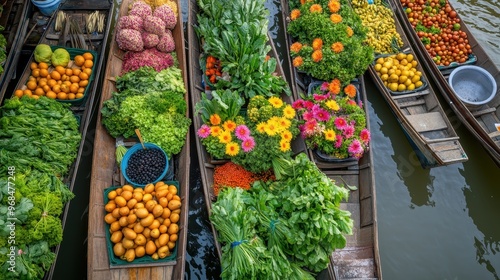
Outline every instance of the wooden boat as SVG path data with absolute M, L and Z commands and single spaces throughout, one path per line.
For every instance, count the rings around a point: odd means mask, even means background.
M 337 249 L 331 254 L 329 267 L 317 276 L 317 279 L 382 279 L 382 270 L 379 252 L 376 200 L 376 184 L 374 174 L 373 155 L 369 149 L 358 161 L 349 160 L 336 162 L 326 161 L 314 153 L 311 149 L 307 149 L 310 159 L 330 178 L 341 184 L 357 187 L 350 192 L 348 201 L 341 202 L 341 208 L 349 211 L 354 222 L 353 235 L 346 236 L 347 242 L 345 248 Z M 292 65 L 289 52 L 291 40 L 286 31 L 286 25 L 289 19 L 289 9 L 287 1 L 282 1 L 281 6 L 283 25 L 279 27 L 284 30 L 286 47 L 286 56 L 287 67 L 290 71 L 291 85 L 295 98 L 299 98 L 302 94 L 306 94 L 308 86 L 314 79 L 307 75 L 298 72 L 296 68 Z M 362 104 L 368 104 L 363 74 L 352 82 L 357 88 Z M 369 111 L 365 105 L 367 128 L 370 129 Z
M 418 64 L 416 69 L 422 73 L 423 86 L 412 91 L 402 92 L 393 92 L 386 87 L 374 67 L 374 64 L 370 65 L 369 72 L 377 87 L 392 110 L 409 139 L 416 150 L 421 163 L 425 167 L 429 167 L 453 164 L 467 161 L 468 158 L 459 141 L 459 138 L 438 99 L 436 90 L 433 85 L 428 82 L 429 78 L 425 70 L 422 65 L 422 60 L 417 57 L 399 21 L 394 17 L 396 28 L 402 39 L 403 45 L 400 49 L 400 52 L 413 54 L 414 59 Z
M 497 87 L 497 91 L 495 97 L 485 105 L 473 108 L 465 105 L 455 94 L 452 88 L 448 82 L 448 79 L 453 67 L 438 67 L 426 50 L 425 46 L 417 35 L 410 23 L 401 3 L 399 0 L 391 0 L 396 14 L 411 43 L 415 47 L 415 51 L 430 74 L 429 76 L 435 83 L 445 99 L 465 127 L 476 137 L 479 142 L 486 150 L 495 163 L 500 167 L 500 133 L 494 124 L 500 124 L 500 87 Z M 480 44 L 474 37 L 472 33 L 462 19 L 460 22 L 460 29 L 467 34 L 468 41 L 476 60 L 473 64 L 481 67 L 492 75 L 498 86 L 500 83 L 500 71 L 498 67 L 491 59 Z M 445 2 L 454 10 L 449 0 Z M 460 19 L 460 14 L 456 17 Z
M 1 33 L 5 38 L 7 43 L 6 48 L 6 56 L 4 61 L 1 61 L 4 70 L 0 75 L 0 105 L 5 97 L 10 80 L 14 78 L 17 64 L 22 46 L 23 40 L 26 33 L 28 17 L 28 11 L 31 4 L 30 0 L 25 0 L 23 1 L 2 1 L 3 10 L 0 14 L 0 26 L 5 28 Z
M 188 48 L 190 71 L 189 69 L 190 85 L 191 103 L 192 109 L 201 99 L 201 95 L 205 90 L 203 83 L 203 72 L 200 66 L 201 45 L 194 28 L 197 24 L 198 5 L 196 0 L 190 0 L 188 4 L 188 25 L 187 29 L 188 39 Z M 211 213 L 212 204 L 216 199 L 212 188 L 214 171 L 216 166 L 228 162 L 225 160 L 216 160 L 212 159 L 203 146 L 199 137 L 195 137 L 203 189 L 208 213 Z M 292 150 L 296 153 L 305 152 L 305 144 L 301 141 L 292 141 Z M 203 123 L 200 114 L 193 113 L 193 125 L 195 129 L 199 128 Z M 279 62 L 277 52 L 270 36 L 268 42 L 271 47 L 270 56 L 276 58 Z M 281 96 L 284 102 L 292 104 L 292 96 L 287 96 L 283 93 Z M 278 63 L 276 69 L 276 75 L 283 76 L 283 71 L 282 66 Z M 221 257 L 221 244 L 216 242 L 216 247 L 219 258 Z M 217 231 L 211 223 L 211 229 L 216 241 L 218 234 Z
M 101 122 L 101 115 L 98 113 L 95 135 L 93 160 L 92 167 L 89 206 L 87 279 L 183 279 L 185 271 L 185 259 L 187 239 L 187 229 L 189 190 L 190 152 L 189 135 L 187 135 L 185 144 L 181 152 L 174 157 L 175 180 L 179 182 L 179 190 L 182 201 L 181 213 L 179 222 L 180 228 L 177 244 L 177 256 L 174 262 L 164 263 L 160 266 L 156 265 L 136 267 L 132 265 L 124 267 L 110 267 L 106 243 L 104 216 L 104 197 L 103 190 L 111 186 L 123 184 L 123 178 L 119 179 L 116 174 L 115 139 L 108 134 Z M 115 77 L 120 76 L 122 68 L 122 59 L 125 52 L 119 49 L 115 39 L 116 33 L 109 44 L 109 52 L 98 109 L 102 108 L 103 102 L 111 97 L 112 92 L 116 91 L 115 82 Z M 178 23 L 172 31 L 175 43 L 175 49 L 184 80 L 184 84 L 187 90 L 187 79 L 183 29 L 180 8 L 180 2 L 176 1 L 179 8 Z M 123 0 L 120 7 L 118 16 L 127 15 L 129 6 L 134 0 Z M 186 101 L 189 105 L 188 97 L 186 93 Z

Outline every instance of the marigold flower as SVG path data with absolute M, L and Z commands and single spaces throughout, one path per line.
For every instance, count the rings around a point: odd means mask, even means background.
M 230 156 L 235 156 L 237 155 L 239 151 L 239 147 L 237 143 L 233 142 L 228 142 L 226 146 L 226 151 L 224 152 Z
M 324 136 L 327 141 L 332 141 L 332 142 L 336 140 L 336 134 L 334 130 L 332 129 L 326 129 L 324 132 Z
M 234 131 L 236 127 L 236 123 L 235 122 L 231 120 L 228 120 L 224 122 L 223 127 L 226 130 L 230 132 Z
M 299 17 L 301 13 L 299 9 L 294 9 L 291 11 L 290 18 L 291 20 L 295 20 Z
M 295 67 L 299 67 L 303 65 L 303 58 L 299 56 L 297 58 L 296 56 L 293 60 L 293 66 Z
M 336 42 L 332 44 L 331 48 L 333 52 L 338 53 L 342 52 L 344 49 L 344 47 L 342 43 L 340 42 Z
M 210 116 L 210 123 L 213 125 L 219 125 L 221 123 L 221 119 L 219 115 L 218 114 L 214 114 Z
M 322 48 L 323 44 L 323 42 L 321 38 L 315 38 L 312 43 L 312 46 L 313 50 L 320 50 Z
M 207 138 L 210 134 L 210 127 L 208 125 L 204 124 L 198 129 L 197 134 L 200 138 Z
M 294 42 L 290 47 L 290 51 L 293 53 L 297 53 L 301 50 L 303 45 L 299 42 Z
M 347 34 L 348 37 L 352 37 L 354 33 L 351 27 L 347 26 L 349 27 L 346 28 Z
M 357 90 L 355 86 L 351 84 L 347 85 L 344 89 L 344 92 L 348 97 L 353 98 L 356 96 L 357 92 Z
M 222 128 L 218 126 L 213 126 L 210 128 L 211 134 L 211 136 L 215 137 L 219 136 L 222 131 Z
M 281 140 L 280 143 L 280 150 L 283 152 L 289 151 L 291 147 L 290 142 L 285 140 Z
M 268 121 L 266 126 L 264 130 L 267 135 L 272 136 L 276 135 L 279 129 L 279 123 L 278 123 L 274 121 Z
M 279 108 L 283 105 L 283 101 L 280 98 L 276 97 L 273 96 L 268 99 L 269 103 L 275 108 Z
M 336 79 L 335 79 L 331 81 L 328 87 L 328 91 L 333 94 L 337 94 L 340 93 L 340 87 L 341 85 L 340 80 Z
M 312 6 L 311 4 L 310 11 L 312 13 L 320 13 L 322 12 L 322 8 L 321 5 L 317 4 L 313 4 Z
M 328 4 L 328 7 L 331 13 L 335 13 L 339 11 L 340 9 L 340 5 L 341 7 L 340 3 L 336 0 L 330 0 Z
M 295 117 L 296 112 L 295 111 L 291 105 L 287 105 L 283 110 L 283 114 L 285 118 L 291 119 Z
M 218 137 L 220 143 L 226 144 L 230 142 L 231 142 L 232 138 L 231 133 L 228 131 L 222 131 Z
M 342 22 L 342 16 L 338 14 L 331 14 L 330 16 L 330 20 L 334 23 L 338 23 Z
M 281 118 L 278 118 L 277 122 L 279 125 L 279 131 L 281 132 L 288 129 L 291 125 L 291 121 L 288 119 L 283 117 L 279 117 Z
M 322 60 L 323 56 L 322 51 L 320 50 L 317 50 L 313 51 L 313 52 L 311 56 L 314 62 L 318 62 Z

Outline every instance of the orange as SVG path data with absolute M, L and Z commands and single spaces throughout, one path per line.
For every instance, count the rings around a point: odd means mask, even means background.
M 57 66 L 56 66 L 54 70 L 58 72 L 58 73 L 62 75 L 63 73 L 64 75 L 66 70 L 63 66 L 59 65 Z
M 76 97 L 77 96 L 73 93 L 69 93 L 67 96 L 69 100 L 74 100 Z
M 57 81 L 54 79 L 50 79 L 52 80 L 48 80 L 47 85 L 52 88 L 53 87 L 57 84 Z
M 89 84 L 89 80 L 81 80 L 78 84 L 79 86 L 83 88 L 84 87 L 85 87 Z
M 47 77 L 49 74 L 48 70 L 46 69 L 40 69 L 40 76 L 43 77 Z
M 30 65 L 30 69 L 33 70 L 38 68 L 38 64 L 36 62 L 32 62 Z
M 17 89 L 14 94 L 15 96 L 19 97 L 23 96 L 24 93 L 23 90 L 19 89 Z
M 51 89 L 49 85 L 44 85 L 43 88 L 44 92 L 46 92 L 46 93 L 50 91 L 51 91 Z
M 85 60 L 84 64 L 82 65 L 86 68 L 92 68 L 93 64 L 93 61 L 91 60 Z
M 52 71 L 50 74 L 50 75 L 53 80 L 57 80 L 56 81 L 61 79 L 61 73 L 57 71 Z
M 23 91 L 23 95 L 33 96 L 32 95 L 32 91 L 28 89 L 26 89 Z
M 29 81 L 26 85 L 28 89 L 33 90 L 35 90 L 37 87 L 37 82 L 33 81 Z
M 47 97 L 51 99 L 56 99 L 57 97 L 56 93 L 55 93 L 52 91 L 51 91 L 47 93 L 46 96 Z
M 57 93 L 61 92 L 61 86 L 58 84 L 57 84 L 53 86 L 52 89 L 53 92 Z
M 77 55 L 74 57 L 74 61 L 75 65 L 79 66 L 80 67 L 84 64 L 85 60 L 85 58 L 81 55 Z
M 78 83 L 74 83 L 72 84 L 71 84 L 70 88 L 70 92 L 75 93 L 79 92 L 78 91 L 79 87 Z
M 82 72 L 78 75 L 81 80 L 87 80 L 89 79 L 89 75 L 87 73 L 83 72 Z
M 32 73 L 31 73 L 33 77 L 38 78 L 36 77 L 40 77 L 40 69 L 36 69 L 32 70 Z
M 78 90 L 78 93 L 84 93 L 85 89 L 84 87 L 80 87 Z
M 93 60 L 93 56 L 90 52 L 86 52 L 82 55 L 85 60 Z
M 63 100 L 67 99 L 67 94 L 64 92 L 59 92 L 57 95 L 57 99 L 59 99 Z
M 83 97 L 83 93 L 78 93 L 75 95 L 76 99 L 79 99 Z
M 65 74 L 68 76 L 74 75 L 73 70 L 69 68 L 68 68 L 65 70 Z
M 64 81 L 65 81 L 69 80 L 69 76 L 65 74 L 64 74 L 61 76 L 61 80 Z
M 69 87 L 72 83 L 68 80 L 67 80 L 63 82 L 65 84 Z
M 77 83 L 81 80 L 80 79 L 78 76 L 72 75 L 69 80 L 72 82 L 70 83 Z
M 37 88 L 36 88 L 34 92 L 36 96 L 37 95 L 40 96 L 45 95 L 45 93 L 43 89 L 39 87 Z
M 70 91 L 70 90 L 69 86 L 64 83 L 60 85 L 60 89 L 62 92 L 69 93 Z
M 38 82 L 38 87 L 42 87 L 46 85 L 47 85 L 47 80 L 45 79 L 40 79 Z
M 31 95 L 30 97 L 34 99 L 38 99 L 41 97 L 37 95 Z
M 92 69 L 90 68 L 86 68 L 81 71 L 85 72 L 90 78 L 92 71 Z
M 72 69 L 73 73 L 73 75 L 77 75 L 77 76 L 82 72 L 81 69 L 77 68 L 73 68 L 75 69 Z
M 48 67 L 48 64 L 44 62 L 41 62 L 38 64 L 38 68 L 43 69 L 48 69 L 49 65 Z
M 28 81 L 35 81 L 38 79 L 30 75 L 28 78 Z

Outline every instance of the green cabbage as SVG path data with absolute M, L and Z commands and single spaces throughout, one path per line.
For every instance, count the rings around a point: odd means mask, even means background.
M 70 55 L 68 51 L 66 49 L 62 48 L 57 48 L 53 53 L 51 57 L 51 60 L 52 64 L 54 67 L 59 66 L 66 67 L 68 64 L 70 60 Z
M 35 48 L 34 53 L 34 57 L 36 62 L 41 63 L 39 62 L 51 63 L 51 58 L 53 53 L 50 46 L 46 44 L 38 44 Z

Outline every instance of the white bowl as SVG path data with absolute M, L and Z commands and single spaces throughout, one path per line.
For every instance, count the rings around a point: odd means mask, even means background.
M 464 66 L 459 66 L 452 71 L 449 77 L 449 83 L 457 97 L 463 102 L 471 108 L 477 108 L 487 103 L 493 99 L 497 91 L 497 85 L 492 75 L 484 69 L 480 67 L 472 65 L 466 65 Z

